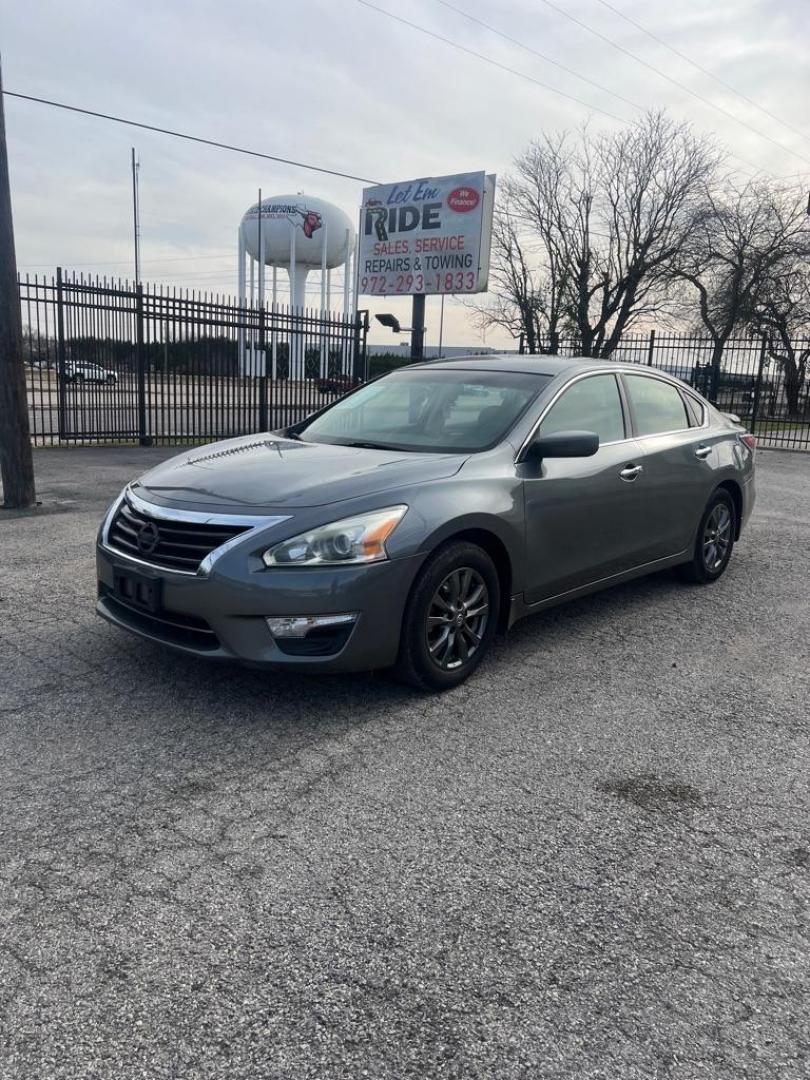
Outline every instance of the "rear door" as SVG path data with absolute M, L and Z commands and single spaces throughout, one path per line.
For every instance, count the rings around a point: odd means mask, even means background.
M 638 487 L 640 449 L 629 435 L 617 377 L 611 373 L 596 373 L 575 379 L 563 392 L 543 419 L 536 436 L 571 430 L 593 431 L 600 436 L 600 448 L 592 458 L 545 459 L 541 464 L 525 462 L 521 467 L 524 483 L 527 547 L 527 602 L 532 604 L 630 568 L 643 561 L 645 501 Z
M 707 428 L 702 427 L 704 419 L 702 407 L 687 410 L 686 397 L 676 385 L 650 372 L 623 373 L 621 377 L 633 422 L 635 436 L 641 450 L 639 488 L 645 499 L 646 532 L 649 542 L 647 560 L 663 558 L 680 553 L 691 545 L 697 525 L 714 483 L 713 470 L 713 449 Z

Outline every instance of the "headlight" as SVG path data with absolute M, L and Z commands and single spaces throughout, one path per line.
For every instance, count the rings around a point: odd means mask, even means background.
M 386 542 L 406 512 L 408 506 L 401 505 L 345 519 L 319 527 L 282 542 L 264 552 L 263 561 L 269 567 L 310 566 L 371 563 L 387 559 Z

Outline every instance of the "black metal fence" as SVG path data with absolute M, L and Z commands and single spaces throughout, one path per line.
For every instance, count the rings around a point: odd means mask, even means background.
M 205 441 L 286 426 L 312 412 L 365 377 L 368 320 L 365 311 L 356 317 L 277 305 L 243 306 L 228 298 L 179 290 L 58 273 L 55 278 L 25 277 L 20 284 L 29 415 L 33 440 L 37 445 L 136 442 L 145 445 Z
M 178 444 L 222 438 L 289 425 L 367 377 L 367 312 L 353 316 L 275 306 L 243 306 L 226 297 L 58 273 L 54 278 L 27 277 L 20 281 L 30 422 L 37 445 L 124 442 Z M 737 414 L 765 447 L 810 450 L 810 337 L 779 343 L 757 338 L 733 339 L 724 348 L 720 364 L 713 363 L 713 343 L 706 337 L 652 333 L 625 337 L 611 359 L 649 365 L 678 376 L 712 400 L 721 410 Z M 558 352 L 577 356 L 577 340 L 559 341 Z
M 730 339 L 724 346 L 719 365 L 714 362 L 714 345 L 711 338 L 677 334 L 662 334 L 652 331 L 648 334 L 626 336 L 612 355 L 611 360 L 647 365 L 676 376 L 695 388 L 722 411 L 735 414 L 758 437 L 759 445 L 772 448 L 810 450 L 810 336 L 781 342 L 755 337 Z M 579 355 L 577 339 L 561 339 L 556 350 L 563 355 Z

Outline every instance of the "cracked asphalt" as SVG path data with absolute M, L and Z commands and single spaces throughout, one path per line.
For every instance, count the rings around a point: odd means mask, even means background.
M 95 618 L 93 539 L 101 510 L 128 478 L 171 450 L 39 450 L 36 460 L 42 509 L 0 516 L 0 1071 L 1 1080 L 210 1080 L 301 1080 L 529 1078 L 719 1080 L 805 1078 L 810 1074 L 810 815 L 808 717 L 810 697 L 810 458 L 761 452 L 756 514 L 724 580 L 707 589 L 685 587 L 665 573 L 536 617 L 516 627 L 473 681 L 444 697 L 422 697 L 379 676 L 309 679 L 207 665 L 132 639 Z

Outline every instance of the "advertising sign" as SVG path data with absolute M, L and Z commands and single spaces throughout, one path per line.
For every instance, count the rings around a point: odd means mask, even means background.
M 360 293 L 381 296 L 424 294 L 460 294 L 486 291 L 488 283 L 490 244 L 495 185 L 495 176 L 477 172 L 381 185 L 364 189 L 360 223 L 358 274 Z

